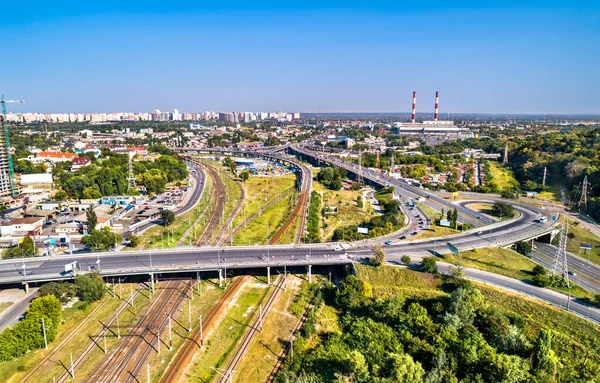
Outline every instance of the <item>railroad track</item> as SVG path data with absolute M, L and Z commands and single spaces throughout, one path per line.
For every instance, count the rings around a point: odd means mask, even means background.
M 213 210 L 212 210 L 207 223 L 202 233 L 196 242 L 196 246 L 208 243 L 219 224 L 220 218 L 223 214 L 225 201 L 225 187 L 215 168 L 207 164 L 203 164 L 214 181 L 214 194 L 215 204 Z
M 234 180 L 240 189 L 240 198 L 237 203 L 235 207 L 231 213 L 227 221 L 223 226 L 219 232 L 212 245 L 216 246 L 220 244 L 226 244 L 230 240 L 232 235 L 227 236 L 224 241 L 223 238 L 228 231 L 227 228 L 231 226 L 234 219 L 237 215 L 241 209 L 246 196 L 245 188 L 243 188 L 241 182 Z M 234 178 L 227 176 L 232 179 Z
M 263 212 L 272 206 L 277 203 L 289 193 L 295 189 L 295 185 L 286 190 L 277 197 L 269 202 L 258 211 L 253 214 L 245 220 L 245 222 L 238 224 L 225 240 L 222 242 L 226 243 L 228 242 L 243 229 L 250 223 L 255 219 L 259 217 Z
M 172 362 L 167 368 L 160 381 L 166 383 L 175 383 L 179 381 L 184 374 L 189 362 L 200 344 L 200 329 L 199 326 L 194 329 L 192 333 L 185 341 L 176 354 Z M 228 302 L 242 286 L 248 277 L 242 276 L 234 280 L 226 290 L 224 294 L 203 319 L 203 332 L 205 333 L 215 325 L 215 321 L 222 309 L 226 306 Z
M 81 365 L 86 359 L 91 351 L 93 351 L 101 341 L 104 334 L 111 330 L 108 329 L 115 324 L 118 316 L 122 314 L 127 308 L 131 306 L 129 299 L 135 299 L 140 292 L 140 288 L 144 285 L 140 283 L 133 292 L 133 296 L 123 301 L 115 311 L 104 327 L 90 342 L 74 360 L 73 363 L 75 369 Z M 56 382 L 64 382 L 71 377 L 69 372 L 64 372 Z M 75 335 L 74 331 L 71 337 Z M 82 324 L 85 324 L 85 320 Z
M 86 381 L 91 382 L 123 382 L 132 379 L 137 380 L 136 376 L 151 352 L 157 348 L 153 343 L 158 342 L 156 332 L 163 328 L 167 320 L 165 310 L 170 316 L 177 309 L 185 296 L 182 292 L 186 285 L 184 281 L 169 280 L 165 285 L 155 296 L 154 300 L 146 311 L 136 322 L 129 332 L 114 350 L 103 361 Z
M 290 216 L 286 220 L 282 226 L 271 238 L 268 242 L 268 244 L 278 244 L 282 236 L 296 220 L 300 216 L 300 221 L 297 228 L 294 239 L 295 243 L 299 243 L 304 235 L 306 217 L 308 209 L 307 209 L 311 184 L 312 180 L 312 175 L 309 168 L 301 164 L 302 178 L 302 184 L 298 200 Z
M 257 315 L 254 320 L 248 331 L 247 330 L 240 344 L 237 348 L 232 358 L 227 365 L 225 370 L 232 371 L 238 366 L 255 336 L 258 331 L 259 333 L 260 323 L 260 319 Z M 263 307 L 263 320 L 279 296 L 283 288 L 284 278 L 280 276 L 277 282 Z M 227 383 L 227 376 L 222 376 L 216 381 L 219 383 Z

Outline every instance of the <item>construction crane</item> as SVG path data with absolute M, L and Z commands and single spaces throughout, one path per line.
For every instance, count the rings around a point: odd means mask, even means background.
M 6 103 L 24 103 L 24 100 L 5 100 L 3 93 L 0 102 L 2 105 L 2 123 L 5 136 L 5 140 L 7 157 L 9 168 L 10 183 L 11 187 L 12 196 L 15 197 L 16 195 L 16 191 L 14 177 L 14 168 L 11 153 L 10 134 L 8 129 L 7 118 Z

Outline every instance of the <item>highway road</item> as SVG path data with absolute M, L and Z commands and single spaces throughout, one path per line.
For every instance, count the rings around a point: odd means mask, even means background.
M 5 260 L 0 262 L 0 283 L 51 280 L 72 277 L 68 275 L 60 276 L 66 263 L 77 261 L 81 270 L 99 269 L 104 276 L 210 270 L 240 268 L 255 268 L 292 266 L 348 263 L 355 259 L 372 255 L 371 245 L 383 241 L 379 238 L 372 240 L 343 245 L 337 244 L 327 244 L 260 246 L 241 247 L 185 248 L 156 251 L 134 251 L 60 256 L 54 257 Z M 449 208 L 457 207 L 461 214 L 480 223 L 480 227 L 452 236 L 419 240 L 394 240 L 392 244 L 383 248 L 391 259 L 406 254 L 419 257 L 447 251 L 445 242 L 450 242 L 460 250 L 491 246 L 506 246 L 518 241 L 532 238 L 553 230 L 555 222 L 538 223 L 534 221 L 544 212 L 537 207 L 529 205 L 514 206 L 520 214 L 517 218 L 498 222 L 492 220 L 473 211 L 419 189 L 413 188 L 401 181 L 385 179 L 378 179 L 379 175 L 365 173 L 363 177 L 373 177 L 374 181 L 386 185 L 393 184 L 399 188 L 401 200 L 420 195 L 427 197 L 427 201 Z M 560 303 L 561 294 L 528 285 L 516 280 L 478 271 L 469 271 L 469 277 L 515 290 L 520 290 L 532 296 Z M 581 305 L 571 305 L 574 311 L 600 321 L 600 311 Z

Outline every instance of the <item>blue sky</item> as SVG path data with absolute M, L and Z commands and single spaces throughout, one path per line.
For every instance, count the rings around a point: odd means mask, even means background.
M 54 2 L 24 0 L 4 3 L 0 29 L 3 39 L 0 54 L 0 90 L 9 98 L 24 98 L 27 104 L 11 107 L 13 111 L 72 112 L 179 110 L 186 111 L 223 110 L 247 111 L 276 110 L 311 112 L 408 112 L 413 89 L 418 92 L 417 112 L 432 112 L 434 92 L 440 90 L 440 112 L 519 113 L 600 113 L 600 71 L 600 2 L 504 1 L 386 1 L 222 2 L 160 2 L 150 1 Z

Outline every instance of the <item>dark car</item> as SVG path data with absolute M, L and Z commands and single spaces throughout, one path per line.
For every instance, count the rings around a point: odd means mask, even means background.
M 406 236 L 403 236 L 399 237 L 400 240 L 402 240 L 406 239 Z

